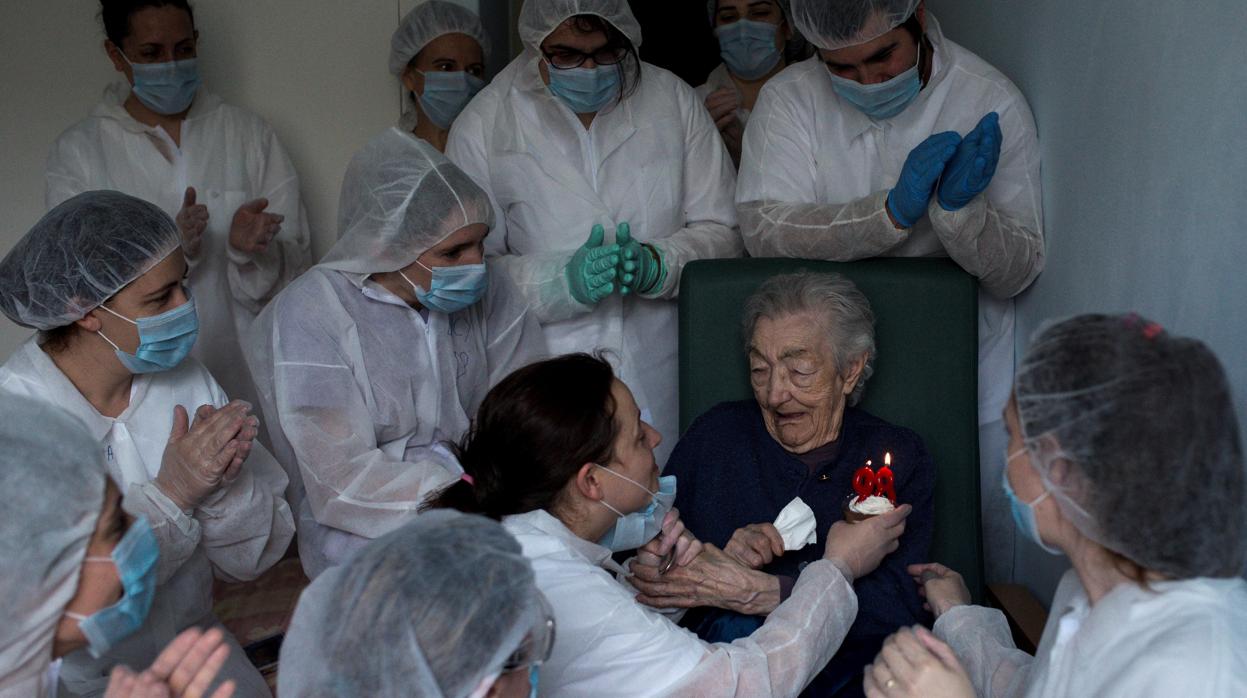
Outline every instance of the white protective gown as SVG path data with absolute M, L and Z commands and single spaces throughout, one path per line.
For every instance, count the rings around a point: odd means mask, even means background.
M 1151 591 L 1132 584 L 1120 584 L 1092 607 L 1075 571 L 1069 570 L 1058 586 L 1036 657 L 1015 648 L 1008 625 L 1001 611 L 977 606 L 959 606 L 948 611 L 935 621 L 934 633 L 953 648 L 982 698 L 1094 696 L 1102 698 L 1168 698 L 1174 696 L 1247 696 L 1247 580 L 1202 578 L 1151 584 Z
M 656 449 L 659 463 L 664 463 L 678 436 L 677 295 L 683 264 L 699 259 L 741 256 L 742 250 L 732 198 L 734 168 L 710 117 L 692 89 L 668 71 L 645 63 L 635 93 L 598 114 L 588 130 L 540 79 L 537 55 L 530 49 L 521 54 L 469 104 L 454 123 L 446 154 L 491 195 L 497 222 L 485 245 L 499 267 L 511 276 L 542 324 L 552 354 L 610 349 L 619 357 L 619 377 L 634 389 L 639 406 L 650 411 L 665 442 Z M 633 238 L 654 245 L 669 271 L 660 289 L 643 297 L 611 295 L 592 309 L 572 299 L 564 267 L 596 223 L 606 228 L 606 243 L 613 242 L 616 224 L 629 222 Z
M 556 624 L 555 644 L 550 659 L 541 667 L 539 693 L 541 697 L 578 696 L 641 698 L 647 696 L 733 696 L 754 698 L 797 695 L 833 656 L 856 616 L 858 602 L 850 583 L 834 562 L 819 560 L 804 569 L 790 597 L 769 614 L 764 625 L 750 636 L 727 644 L 707 644 L 660 613 L 635 601 L 636 590 L 616 579 L 625 570 L 612 560 L 610 550 L 577 537 L 560 521 L 542 509 L 504 518 L 504 526 L 519 542 L 534 568 L 537 585 L 553 607 Z
M 47 162 L 46 199 L 49 208 L 87 190 L 112 189 L 150 201 L 174 217 L 180 209 L 187 186 L 196 187 L 197 203 L 207 205 L 210 215 L 198 256 L 187 256 L 189 280 L 199 308 L 200 334 L 192 355 L 205 365 L 231 398 L 256 401 L 239 342 L 242 334 L 271 297 L 310 265 L 310 237 L 299 193 L 299 180 L 290 160 L 270 126 L 251 112 L 227 104 L 201 87 L 181 127 L 180 149 L 162 129 L 138 123 L 122 106 L 131 89 L 125 82 L 112 83 L 89 117 L 66 130 L 52 146 Z M 284 215 L 281 230 L 263 254 L 251 257 L 228 246 L 231 221 L 240 204 L 263 197 L 270 201 L 266 212 Z
M 0 367 L 0 390 L 49 401 L 81 419 L 98 442 L 109 472 L 123 493 L 123 506 L 131 515 L 146 515 L 160 544 L 157 591 L 147 619 L 142 628 L 97 660 L 81 649 L 65 657 L 59 674 L 64 686 L 77 695 L 102 695 L 111 667 L 118 663 L 139 669 L 148 667 L 164 647 L 185 628 L 217 624 L 212 612 L 213 577 L 232 582 L 254 579 L 278 561 L 286 551 L 294 532 L 293 516 L 282 494 L 288 480 L 278 464 L 260 443 L 255 443 L 236 481 L 206 498 L 192 514 L 180 509 L 153 484 L 172 428 L 174 406 L 180 404 L 192 415 L 201 404 L 224 406 L 229 400 L 205 368 L 191 357 L 174 369 L 159 373 L 134 375 L 128 408 L 115 419 L 100 415 L 37 344 L 38 334 L 29 339 Z M 232 636 L 226 633 L 232 652 L 218 680 L 234 679 L 238 684 L 238 696 L 264 695 L 265 683 Z
M 938 22 L 927 13 L 927 35 L 934 46 L 933 68 L 927 85 L 904 111 L 888 120 L 873 121 L 835 94 L 828 69 L 816 56 L 788 68 L 767 82 L 753 111 L 745 136 L 736 196 L 745 246 L 754 257 L 774 256 L 847 261 L 880 256 L 915 257 L 948 256 L 980 280 L 979 424 L 999 421 L 1012 384 L 1014 365 L 1014 316 L 1011 298 L 1025 289 L 1042 270 L 1044 259 L 1041 206 L 1040 159 L 1034 119 L 1023 96 L 1002 73 L 942 35 Z M 933 196 L 925 216 L 911 229 L 899 230 L 891 223 L 884 204 L 911 150 L 932 134 L 953 130 L 964 136 L 990 111 L 998 112 L 1004 141 L 997 169 L 989 188 L 956 213 L 944 211 Z
M 256 322 L 249 339 L 249 356 L 261 394 L 275 404 L 264 404 L 274 449 L 291 478 L 290 499 L 297 513 L 300 557 L 310 578 L 343 561 L 364 544 L 410 521 L 427 494 L 457 479 L 463 471 L 442 442 L 460 440 L 489 388 L 515 369 L 546 356 L 545 343 L 535 318 L 524 308 L 522 299 L 502 274 L 491 272 L 489 290 L 483 301 L 452 315 L 436 312 L 423 314 L 365 276 L 320 265 L 307 272 L 277 297 Z

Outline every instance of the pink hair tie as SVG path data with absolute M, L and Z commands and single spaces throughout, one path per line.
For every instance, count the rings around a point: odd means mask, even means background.
M 467 482 L 471 486 L 475 487 L 475 482 L 473 477 L 465 472 L 465 473 L 461 474 L 460 480 Z

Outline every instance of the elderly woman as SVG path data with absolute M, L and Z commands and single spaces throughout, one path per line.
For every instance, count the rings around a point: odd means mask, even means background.
M 419 696 L 453 698 L 522 698 L 536 695 L 539 673 L 554 641 L 554 621 L 534 579 L 534 570 L 514 538 L 497 522 L 481 517 L 444 510 L 429 513 L 374 541 L 345 564 L 319 577 L 302 595 L 282 650 L 279 692 L 283 697 L 326 696 L 361 698 L 376 696 Z
M 790 20 L 789 0 L 708 0 L 707 7 L 711 25 L 717 38 L 723 62 L 708 75 L 706 83 L 696 88 L 697 96 L 702 99 L 722 137 L 734 163 L 739 167 L 744 129 L 761 90 L 768 80 L 791 63 L 807 58 L 813 53 L 810 45 L 794 30 Z
M 860 400 L 875 357 L 872 311 L 866 298 L 852 283 L 837 275 L 803 272 L 777 276 L 764 283 L 745 305 L 744 322 L 754 400 L 719 404 L 696 420 L 677 445 L 663 474 L 676 475 L 681 485 L 675 502 L 689 530 L 705 542 L 719 546 L 745 565 L 763 571 L 761 587 L 749 591 L 779 601 L 787 597 L 800 570 L 820 554 L 817 544 L 788 552 L 771 521 L 798 496 L 813 510 L 819 542 L 841 516 L 856 471 L 869 461 L 877 465 L 891 452 L 896 502 L 914 505 L 899 547 L 876 571 L 855 581 L 860 612 L 835 657 L 811 687 L 820 695 L 831 695 L 845 687 L 857 691 L 861 672 L 889 633 L 927 618 L 905 566 L 927 558 L 932 533 L 934 468 L 920 438 L 914 432 L 888 423 L 851 406 Z M 712 600 L 724 609 L 697 609 L 684 622 L 709 641 L 730 641 L 763 624 L 766 608 L 756 617 L 741 615 Z M 680 596 L 680 570 L 656 582 L 635 582 L 650 597 Z M 658 606 L 677 602 L 670 598 L 650 598 Z
M 939 565 L 917 565 L 910 569 L 937 618 L 933 632 L 904 630 L 888 640 L 864 681 L 868 697 L 929 696 L 1247 696 L 1247 584 L 1242 577 L 1247 556 L 1247 479 L 1231 392 L 1219 361 L 1201 341 L 1166 334 L 1160 326 L 1133 316 L 1083 315 L 1043 329 L 1019 366 L 1013 398 L 1004 411 L 1009 437 L 1002 485 L 1021 533 L 1054 554 L 1065 553 L 1073 566 L 1059 584 L 1037 653 L 1033 657 L 1016 648 L 1001 612 L 972 605 L 960 575 Z

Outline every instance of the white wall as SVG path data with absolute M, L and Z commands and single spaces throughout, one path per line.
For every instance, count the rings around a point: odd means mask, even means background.
M 975 51 L 1015 80 L 1030 102 L 1038 125 L 1042 154 L 1048 259 L 1046 271 L 1019 303 L 1019 353 L 1033 331 L 1044 319 L 1091 311 L 1137 311 L 1164 324 L 1170 331 L 1203 339 L 1217 353 L 1231 376 L 1243 432 L 1247 433 L 1247 279 L 1247 226 L 1243 225 L 1247 189 L 1247 2 L 1232 0 L 1175 3 L 1168 0 L 929 0 L 930 9 L 941 21 L 945 35 Z M 1047 600 L 1064 563 L 1031 547 L 1017 559 L 1017 575 Z
M 299 170 L 317 257 L 325 252 L 335 238 L 334 224 L 341 176 L 352 154 L 371 136 L 398 120 L 400 93 L 387 68 L 389 39 L 408 0 L 270 0 L 264 3 L 241 0 L 198 0 L 193 2 L 200 39 L 200 62 L 206 86 L 229 101 L 257 112 L 273 125 Z M 47 149 L 61 131 L 87 115 L 99 99 L 105 85 L 118 77 L 102 50 L 103 29 L 95 17 L 99 3 L 82 0 L 41 0 L 7 3 L 4 22 L 0 24 L 0 178 L 0 257 L 8 250 L 44 212 L 43 173 Z M 0 357 L 6 357 L 30 332 L 0 318 Z M 462 0 L 462 5 L 475 6 L 477 0 Z

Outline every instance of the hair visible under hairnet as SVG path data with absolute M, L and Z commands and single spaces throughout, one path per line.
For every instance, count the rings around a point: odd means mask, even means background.
M 518 33 L 525 46 L 536 53 L 540 53 L 540 45 L 558 26 L 571 17 L 579 15 L 596 15 L 610 23 L 630 40 L 638 50 L 642 43 L 642 31 L 626 0 L 525 0 L 518 19 Z
M 904 23 L 915 11 L 921 0 L 792 0 L 792 18 L 796 28 L 806 39 L 820 49 L 833 50 L 864 43 L 879 37 Z
M 1247 542 L 1247 485 L 1236 417 L 1226 376 L 1215 355 L 1199 340 L 1169 335 L 1155 324 L 1137 316 L 1082 315 L 1041 328 L 1018 368 L 1015 395 L 1022 433 L 1033 462 L 1064 514 L 1084 535 L 1148 569 L 1175 578 L 1236 576 L 1243 572 Z
M 284 696 L 439 696 L 466 698 L 485 677 L 498 673 L 508 656 L 520 646 L 541 608 L 532 568 L 517 542 L 497 522 L 478 516 L 438 509 L 421 514 L 411 523 L 374 541 L 344 565 L 325 572 L 303 594 L 283 650 L 280 693 Z
M 44 215 L 0 262 L 0 311 L 17 324 L 42 330 L 49 330 L 71 324 L 156 265 L 181 245 L 180 234 L 173 220 L 155 205 L 117 191 L 87 191 L 63 202 Z
M 477 14 L 460 5 L 444 0 L 426 0 L 417 5 L 404 16 L 391 38 L 391 50 L 389 60 L 389 71 L 396 76 L 401 76 L 408 65 L 426 45 L 441 36 L 455 33 L 467 35 L 479 43 L 486 58 L 490 51 L 490 45 Z
M 774 319 L 800 313 L 810 313 L 821 319 L 827 331 L 837 370 L 843 373 L 853 361 L 865 356 L 865 366 L 849 399 L 849 405 L 856 405 L 863 396 L 866 383 L 873 373 L 873 364 L 876 354 L 873 311 L 866 296 L 848 279 L 838 274 L 800 271 L 769 277 L 746 301 L 743 314 L 743 332 L 746 343 L 750 343 L 758 321 L 763 317 Z
M 0 489 L 7 499 L 0 509 L 0 588 L 5 591 L 0 607 L 0 687 L 42 672 L 51 661 L 55 628 L 75 593 L 86 548 L 103 508 L 106 474 L 97 443 L 90 437 L 84 425 L 71 415 L 50 404 L 6 393 L 0 401 Z
M 391 272 L 409 266 L 424 252 L 464 227 L 478 223 L 493 227 L 493 209 L 487 194 L 466 174 L 429 144 L 411 134 L 391 127 L 371 140 L 352 159 L 345 174 L 339 202 L 339 240 L 320 263 L 330 268 L 357 273 Z

